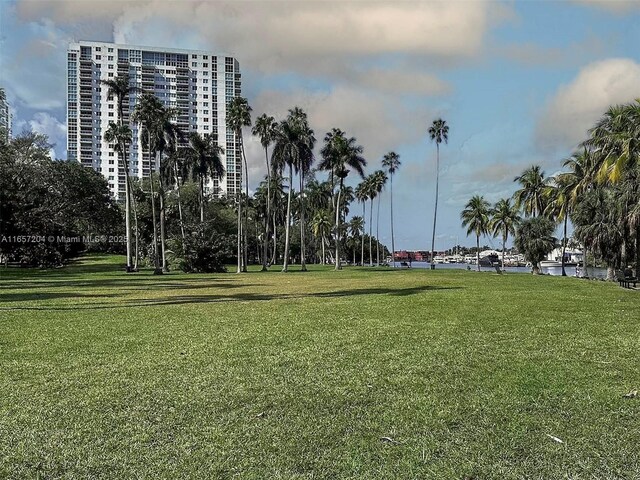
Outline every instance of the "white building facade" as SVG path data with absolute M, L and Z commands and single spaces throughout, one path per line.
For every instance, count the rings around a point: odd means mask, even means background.
M 68 45 L 67 100 L 67 151 L 68 159 L 77 161 L 100 172 L 108 181 L 111 192 L 117 198 L 123 199 L 125 187 L 124 161 L 120 165 L 115 145 L 104 141 L 104 135 L 111 122 L 118 123 L 118 100 L 108 95 L 108 88 L 100 81 L 111 80 L 118 76 L 128 76 L 130 85 L 138 89 L 124 99 L 123 120 L 132 130 L 133 136 L 128 155 L 131 176 L 141 178 L 149 176 L 151 164 L 147 151 L 142 146 L 140 126 L 130 119 L 142 91 L 154 93 L 166 106 L 178 109 L 179 113 L 174 122 L 186 135 L 190 132 L 213 135 L 224 151 L 222 159 L 226 172 L 225 177 L 211 179 L 208 186 L 211 192 L 220 195 L 233 195 L 241 190 L 242 172 L 239 145 L 235 133 L 226 127 L 226 109 L 231 99 L 241 95 L 241 75 L 238 62 L 233 57 L 216 55 L 210 52 L 135 46 L 100 42 L 81 42 Z
M 3 141 L 7 142 L 11 136 L 11 113 L 9 104 L 6 98 L 6 95 L 4 89 L 0 88 L 0 135 Z

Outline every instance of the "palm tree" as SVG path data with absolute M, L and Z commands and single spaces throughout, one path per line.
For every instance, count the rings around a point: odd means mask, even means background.
M 227 107 L 227 126 L 235 133 L 237 142 L 239 143 L 244 166 L 245 188 L 245 193 L 247 200 L 249 197 L 249 189 L 248 168 L 243 141 L 242 128 L 251 126 L 251 109 L 246 98 L 242 97 L 233 97 Z M 244 227 L 242 224 L 242 199 L 239 195 L 238 200 L 238 231 L 239 243 L 244 233 L 244 252 L 242 266 L 242 271 L 246 273 L 248 257 L 247 250 L 247 217 L 246 212 L 244 218 Z
M 543 213 L 546 205 L 545 198 L 545 189 L 547 185 L 542 168 L 536 164 L 527 169 L 519 176 L 513 180 L 522 186 L 514 194 L 516 208 L 524 210 L 525 217 L 531 216 L 535 217 Z
M 382 164 L 387 170 L 389 174 L 390 186 L 390 215 L 391 231 L 392 253 L 392 263 L 395 268 L 395 251 L 394 232 L 393 209 L 393 177 L 399 168 L 401 164 L 398 154 L 392 151 L 386 154 L 383 158 Z
M 481 196 L 475 195 L 469 200 L 461 214 L 462 225 L 467 227 L 467 235 L 475 233 L 477 241 L 477 270 L 480 271 L 480 253 L 479 238 L 489 232 L 489 226 L 490 204 Z
M 356 187 L 355 192 L 355 196 L 358 201 L 362 203 L 363 209 L 363 213 L 362 217 L 363 221 L 363 234 L 361 240 L 361 260 L 360 265 L 364 267 L 364 223 L 366 216 L 366 202 L 368 199 L 368 185 L 366 184 L 367 180 L 365 179 Z
M 313 232 L 316 237 L 320 237 L 321 241 L 322 257 L 322 264 L 325 265 L 326 263 L 325 246 L 327 242 L 326 240 L 330 234 L 331 229 L 332 225 L 329 212 L 326 210 L 317 211 L 312 220 L 312 226 Z
M 631 104 L 611 106 L 590 132 L 590 137 L 584 144 L 596 154 L 597 162 L 595 166 L 599 181 L 607 179 L 614 183 L 618 182 L 622 178 L 625 171 L 633 168 L 640 163 L 640 98 Z
M 146 133 L 146 142 L 148 153 L 150 174 L 149 175 L 150 192 L 152 212 L 153 238 L 154 266 L 154 274 L 159 274 L 163 273 L 160 262 L 156 216 L 154 184 L 154 173 L 158 167 L 156 157 L 160 140 L 160 127 L 161 119 L 164 114 L 164 105 L 156 96 L 151 93 L 145 92 L 141 96 L 135 108 L 133 115 L 133 119 L 140 124 L 142 132 L 143 141 Z
M 100 82 L 108 88 L 108 96 L 115 96 L 117 101 L 118 123 L 120 127 L 124 127 L 124 100 L 129 94 L 138 91 L 137 87 L 130 85 L 128 75 L 120 75 L 108 80 L 103 80 Z M 131 214 L 131 207 L 132 193 L 131 189 L 129 163 L 126 155 L 119 158 L 123 164 L 125 172 L 125 225 L 127 241 L 126 245 L 127 259 L 127 264 L 126 271 L 130 272 L 136 269 L 132 265 L 132 247 L 131 222 L 130 218 Z M 131 144 L 131 135 L 128 143 Z M 137 231 L 136 233 L 136 244 L 137 242 Z
M 542 216 L 537 216 L 522 221 L 517 230 L 515 240 L 515 244 L 518 249 L 533 266 L 532 271 L 533 274 L 540 274 L 539 262 L 555 247 L 556 240 L 553 236 L 554 225 L 549 219 Z
M 354 248 L 353 259 L 353 264 L 355 264 L 355 248 L 357 237 L 360 236 L 363 243 L 364 237 L 364 217 L 355 216 L 350 219 L 349 225 L 349 231 L 354 241 L 353 244 Z
M 109 126 L 104 135 L 105 141 L 116 144 L 116 148 L 119 159 L 124 160 L 125 171 L 128 172 L 127 151 L 127 146 L 131 143 L 132 135 L 131 129 L 126 125 L 120 125 L 110 122 Z M 127 240 L 127 272 L 131 272 L 133 268 L 131 264 L 131 232 L 130 215 L 131 207 L 130 203 L 131 199 L 131 193 L 130 178 L 127 172 L 125 176 L 125 225 Z
M 298 133 L 298 141 L 303 147 L 299 151 L 294 164 L 294 168 L 299 176 L 300 194 L 300 229 L 301 251 L 301 271 L 307 271 L 305 257 L 305 252 L 306 248 L 305 241 L 305 175 L 308 174 L 314 161 L 313 149 L 315 145 L 316 141 L 313 130 L 309 127 L 306 113 L 298 107 L 289 110 L 289 117 L 291 122 L 295 127 Z
M 502 199 L 497 202 L 491 212 L 491 216 L 488 228 L 494 236 L 502 234 L 502 270 L 504 270 L 505 265 L 504 261 L 505 257 L 505 248 L 509 233 L 510 234 L 515 235 L 515 230 L 520 220 L 517 208 L 513 205 L 511 203 L 510 199 Z
M 364 179 L 364 186 L 366 193 L 366 195 L 370 202 L 369 229 L 369 266 L 373 266 L 373 249 L 372 239 L 373 237 L 372 232 L 373 220 L 372 222 L 373 207 L 373 203 L 377 195 L 376 190 L 375 182 L 372 173 Z
M 373 184 L 372 187 L 375 191 L 375 196 L 378 200 L 377 212 L 376 231 L 376 250 L 377 266 L 381 265 L 380 264 L 380 251 L 379 222 L 380 204 L 381 194 L 388 179 L 386 173 L 382 170 L 377 170 L 372 176 L 372 180 Z
M 343 192 L 345 178 L 347 178 L 350 170 L 356 171 L 361 177 L 364 177 L 364 166 L 366 166 L 366 160 L 362 157 L 363 147 L 356 144 L 355 137 L 347 138 L 343 132 L 334 128 L 331 135 L 325 136 L 325 144 L 321 152 L 323 159 L 319 167 L 324 170 L 330 170 L 331 173 L 339 178 L 338 194 L 335 207 L 336 247 L 335 270 L 341 269 L 340 246 L 341 220 L 341 196 Z
M 289 263 L 290 230 L 291 220 L 291 202 L 293 190 L 293 172 L 294 166 L 306 164 L 309 160 L 313 158 L 312 145 L 313 132 L 307 128 L 300 122 L 298 117 L 293 115 L 294 110 L 290 110 L 288 118 L 280 123 L 276 132 L 274 147 L 272 151 L 272 162 L 273 168 L 280 173 L 287 165 L 289 168 L 289 189 L 287 203 L 286 223 L 285 232 L 285 246 L 283 272 L 287 272 Z
M 204 188 L 206 180 L 211 177 L 222 179 L 226 173 L 221 158 L 225 151 L 217 143 L 214 136 L 208 134 L 202 135 L 196 132 L 190 132 L 189 136 L 190 158 L 190 165 L 193 176 L 198 178 L 199 190 L 200 216 L 200 222 L 204 224 L 205 218 L 205 206 L 206 200 Z
M 268 148 L 274 139 L 277 127 L 277 123 L 273 117 L 264 113 L 256 119 L 252 130 L 252 134 L 260 137 L 260 141 L 265 151 L 265 159 L 267 170 L 267 188 L 266 211 L 264 231 L 263 254 L 263 259 L 262 271 L 266 271 L 268 263 L 267 258 L 269 232 L 270 228 L 271 194 L 270 188 L 271 186 L 271 167 L 268 152 Z
M 436 142 L 437 154 L 436 183 L 436 193 L 434 217 L 430 262 L 431 269 L 435 269 L 435 264 L 433 260 L 435 255 L 435 243 L 436 225 L 438 200 L 439 178 L 439 147 L 442 142 L 448 143 L 448 136 L 449 128 L 445 120 L 439 118 L 434 121 L 428 131 L 431 141 Z

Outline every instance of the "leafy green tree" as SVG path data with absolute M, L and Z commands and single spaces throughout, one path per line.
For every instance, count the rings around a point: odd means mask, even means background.
M 480 272 L 480 251 L 479 238 L 489 233 L 490 213 L 490 204 L 482 196 L 476 195 L 469 200 L 461 214 L 462 225 L 467 228 L 467 236 L 473 232 L 476 236 L 477 258 L 477 268 Z
M 349 232 L 352 240 L 353 252 L 353 264 L 355 264 L 355 258 L 356 246 L 358 242 L 359 237 L 363 243 L 364 237 L 364 217 L 354 216 L 349 222 Z M 363 257 L 363 251 L 362 254 Z
M 435 254 L 435 244 L 436 226 L 438 202 L 439 176 L 439 147 L 442 142 L 448 143 L 448 137 L 449 127 L 444 119 L 439 118 L 434 120 L 428 132 L 431 141 L 435 142 L 437 151 L 436 180 L 435 204 L 434 217 L 431 251 L 431 269 L 435 269 L 435 264 L 433 261 Z
M 516 227 L 520 221 L 520 217 L 518 213 L 518 210 L 511 202 L 509 198 L 499 200 L 490 212 L 490 219 L 488 228 L 494 236 L 502 235 L 502 270 L 505 266 L 504 261 L 506 244 L 509 234 L 515 235 Z
M 554 229 L 554 225 L 552 221 L 542 216 L 537 216 L 523 220 L 517 230 L 515 240 L 515 246 L 533 266 L 532 270 L 533 274 L 540 274 L 539 262 L 545 258 L 548 253 L 552 251 L 556 244 L 556 240 L 553 236 Z

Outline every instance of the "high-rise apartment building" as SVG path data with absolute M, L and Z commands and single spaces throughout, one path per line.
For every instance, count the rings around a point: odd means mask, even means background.
M 11 113 L 4 89 L 0 87 L 0 137 L 4 142 L 8 142 L 11 135 Z
M 212 134 L 224 151 L 222 158 L 226 173 L 224 178 L 212 178 L 207 187 L 215 194 L 232 195 L 241 190 L 241 156 L 235 133 L 226 127 L 226 109 L 232 98 L 241 95 L 241 76 L 238 62 L 233 57 L 216 55 L 210 52 L 148 47 L 82 41 L 69 45 L 67 58 L 68 66 L 67 78 L 68 86 L 67 110 L 68 128 L 68 157 L 100 172 L 106 177 L 113 195 L 122 199 L 125 187 L 125 173 L 124 164 L 119 165 L 115 145 L 105 141 L 104 136 L 110 122 L 119 122 L 117 99 L 108 94 L 108 88 L 100 82 L 113 79 L 117 76 L 128 76 L 130 85 L 137 88 L 124 99 L 123 122 L 131 127 L 133 134 L 132 143 L 129 149 L 130 176 L 141 178 L 149 175 L 152 164 L 141 140 L 141 127 L 130 119 L 141 91 L 153 92 L 165 105 L 180 110 L 174 122 L 186 133 Z

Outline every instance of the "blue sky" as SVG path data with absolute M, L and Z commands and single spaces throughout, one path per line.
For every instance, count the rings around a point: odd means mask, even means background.
M 459 213 L 470 196 L 480 194 L 493 202 L 514 192 L 513 177 L 531 164 L 542 164 L 547 174 L 554 174 L 607 106 L 640 98 L 640 1 L 550 1 L 346 2 L 314 1 L 265 2 L 69 1 L 1 1 L 0 6 L 0 82 L 15 110 L 14 130 L 31 129 L 50 135 L 57 158 L 65 158 L 65 59 L 68 42 L 79 40 L 104 40 L 146 45 L 205 49 L 237 56 L 243 71 L 243 92 L 258 115 L 265 111 L 281 119 L 292 106 L 304 107 L 319 140 L 332 127 L 339 127 L 362 143 L 372 172 L 379 167 L 382 154 L 393 150 L 400 154 L 403 164 L 395 181 L 396 248 L 427 249 L 430 243 L 434 201 L 435 149 L 426 136 L 430 122 L 441 115 L 450 124 L 450 143 L 442 148 L 437 248 L 446 248 L 459 239 L 461 244 L 473 245 L 460 224 Z M 255 185 L 264 173 L 263 158 L 258 139 L 247 139 L 251 183 Z M 388 191 L 382 197 L 380 237 L 389 244 Z M 499 246 L 499 240 L 486 240 L 490 245 Z

